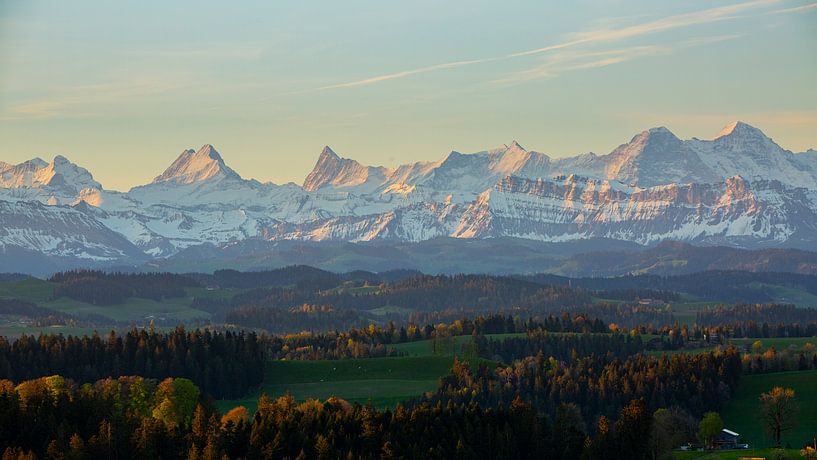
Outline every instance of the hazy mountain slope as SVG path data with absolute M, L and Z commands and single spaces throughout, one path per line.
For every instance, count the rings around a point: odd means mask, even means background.
M 144 254 L 122 235 L 110 229 L 92 216 L 81 209 L 62 206 L 47 206 L 37 202 L 21 202 L 13 203 L 0 201 L 0 249 L 7 254 L 16 249 L 35 252 L 50 257 L 82 260 L 92 263 L 109 263 L 145 259 Z
M 561 243 L 551 243 L 512 238 L 470 239 L 437 238 L 416 243 L 387 242 L 306 242 L 290 241 L 270 242 L 253 240 L 222 246 L 206 245 L 189 248 L 172 257 L 153 264 L 156 269 L 180 272 L 193 271 L 211 271 L 223 268 L 258 270 L 304 264 L 340 272 L 361 269 L 380 271 L 398 268 L 411 268 L 427 273 L 551 273 L 574 277 L 619 276 L 632 273 L 673 274 L 693 273 L 708 270 L 743 270 L 757 272 L 782 272 L 817 274 L 817 253 L 792 249 L 749 250 L 716 246 L 699 247 L 675 242 L 666 242 L 650 248 L 620 241 L 595 239 Z

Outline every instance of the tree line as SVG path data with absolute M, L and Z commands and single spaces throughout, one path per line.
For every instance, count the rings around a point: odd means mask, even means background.
M 78 382 L 93 382 L 101 378 L 128 375 L 137 375 L 148 378 L 184 377 L 193 381 L 207 393 L 218 398 L 242 396 L 261 383 L 263 375 L 264 349 L 258 337 L 252 333 L 237 332 L 186 331 L 179 326 L 174 331 L 164 334 L 149 330 L 131 330 L 121 336 L 113 332 L 103 337 L 96 334 L 82 337 L 56 335 L 24 336 L 12 341 L 0 336 L 0 378 L 17 382 L 38 377 L 58 374 Z
M 774 285 L 791 287 L 817 295 L 817 275 L 776 272 L 756 272 L 733 270 L 709 270 L 688 274 L 663 276 L 646 274 L 611 277 L 571 278 L 548 274 L 539 274 L 516 277 L 546 285 L 567 285 L 592 291 L 607 291 L 621 289 L 648 289 L 662 291 L 687 293 L 700 298 L 734 303 L 738 302 L 771 303 L 776 295 Z
M 379 410 L 369 405 L 351 404 L 336 398 L 298 403 L 289 395 L 273 400 L 262 394 L 252 418 L 242 406 L 220 416 L 191 381 L 180 378 L 157 381 L 136 376 L 107 379 L 80 386 L 60 376 L 50 376 L 14 384 L 0 380 L 0 445 L 4 447 L 3 458 L 87 459 L 104 458 L 160 458 L 173 459 L 267 458 L 322 459 L 347 458 L 461 458 L 465 459 L 574 458 L 647 459 L 653 452 L 653 434 L 660 414 L 651 412 L 644 400 L 634 399 L 625 404 L 614 418 L 599 417 L 593 429 L 587 430 L 576 404 L 562 403 L 551 413 L 543 413 L 519 396 L 505 406 L 488 407 L 470 403 L 424 401 L 410 406 L 399 405 L 393 410 Z
M 456 362 L 450 375 L 441 379 L 439 390 L 432 398 L 432 402 L 476 403 L 483 407 L 507 406 L 518 396 L 531 403 L 537 410 L 553 414 L 561 404 L 572 403 L 580 407 L 584 421 L 590 423 L 600 415 L 613 419 L 631 400 L 643 399 L 651 410 L 679 405 L 698 417 L 708 410 L 718 410 L 733 392 L 742 373 L 740 352 L 733 347 L 722 351 L 692 355 L 682 354 L 655 356 L 639 354 L 620 359 L 602 355 L 576 356 L 564 361 L 540 353 L 522 358 L 505 367 L 499 367 L 492 371 L 482 365 L 473 371 L 467 363 Z
M 422 311 L 432 311 L 442 309 L 470 309 L 483 312 L 513 307 L 533 309 L 540 311 L 553 311 L 566 305 L 577 306 L 591 302 L 589 293 L 564 286 L 544 286 L 531 282 L 504 277 L 477 275 L 432 276 L 428 275 L 418 275 L 374 286 L 367 290 L 349 289 L 345 288 L 329 289 L 319 285 L 277 286 L 253 289 L 236 295 L 229 299 L 195 298 L 192 306 L 218 315 L 236 307 L 268 307 L 289 308 L 303 304 L 320 305 L 329 305 L 337 309 L 352 309 L 365 311 L 387 306 L 397 306 Z
M 364 327 L 369 323 L 369 317 L 361 314 L 355 310 L 338 310 L 328 305 L 316 305 L 304 304 L 298 307 L 286 308 L 262 307 L 241 307 L 230 310 L 224 316 L 225 323 L 251 329 L 262 329 L 271 334 L 283 334 L 295 331 L 327 331 L 335 329 L 343 330 Z
M 730 330 L 732 337 L 767 338 L 776 337 L 809 337 L 817 335 L 817 308 L 799 308 L 793 305 L 779 304 L 737 304 L 733 306 L 719 305 L 714 308 L 700 311 L 696 314 L 696 324 L 705 327 L 721 326 Z
M 552 333 L 545 331 L 530 332 L 526 337 L 512 337 L 499 340 L 491 340 L 479 335 L 476 339 L 478 353 L 485 358 L 508 363 L 529 356 L 534 356 L 540 354 L 559 361 L 572 361 L 580 357 L 599 356 L 609 358 L 625 359 L 645 350 L 645 345 L 640 335 L 634 335 L 618 333 L 614 334 L 600 334 Z
M 472 319 L 462 317 L 447 324 L 418 323 L 412 322 L 399 327 L 391 321 L 384 326 L 369 325 L 361 328 L 354 328 L 344 331 L 331 331 L 320 333 L 307 332 L 277 336 L 263 337 L 267 356 L 272 359 L 304 360 L 357 358 L 395 356 L 400 355 L 387 345 L 446 337 L 469 335 L 477 337 L 487 334 L 539 332 L 569 332 L 573 333 L 604 332 L 608 328 L 601 320 L 588 318 L 583 315 L 566 313 L 559 316 L 549 316 L 542 318 L 529 318 L 525 319 L 515 316 L 500 314 L 479 315 Z
M 186 295 L 185 288 L 200 286 L 197 282 L 188 277 L 169 273 L 142 273 L 138 274 L 110 273 L 94 270 L 75 270 L 56 273 L 50 277 L 49 281 L 57 284 L 53 293 L 54 298 L 66 297 L 96 305 L 114 305 L 123 303 L 128 297 L 137 297 L 160 301 L 164 299 L 182 297 Z

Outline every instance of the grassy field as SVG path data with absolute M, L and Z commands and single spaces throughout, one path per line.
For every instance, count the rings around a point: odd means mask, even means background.
M 266 364 L 264 382 L 258 390 L 242 399 L 217 401 L 217 405 L 222 412 L 241 404 L 254 412 L 258 397 L 263 393 L 275 398 L 288 392 L 299 402 L 309 399 L 324 399 L 333 396 L 352 402 L 366 403 L 370 401 L 379 408 L 393 407 L 399 402 L 420 396 L 424 393 L 436 390 L 440 378 L 449 374 L 455 355 L 462 356 L 466 347 L 473 341 L 471 336 L 452 337 L 452 347 L 442 353 L 434 354 L 431 339 L 394 345 L 391 347 L 408 354 L 400 357 L 311 361 L 271 361 Z M 484 363 L 494 366 L 498 363 L 478 358 L 469 363 L 474 366 Z M 496 339 L 524 334 L 498 334 L 488 336 Z
M 266 364 L 264 382 L 258 390 L 242 399 L 216 401 L 220 410 L 225 411 L 241 404 L 252 411 L 256 406 L 258 397 L 263 393 L 273 397 L 279 396 L 288 392 L 298 401 L 309 399 L 323 399 L 334 396 L 353 402 L 365 403 L 370 400 L 376 407 L 392 407 L 399 402 L 416 397 L 436 389 L 440 378 L 449 373 L 455 356 L 464 356 L 473 339 L 470 335 L 451 337 L 451 347 L 435 355 L 431 339 L 392 345 L 393 349 L 404 352 L 407 356 L 384 358 L 308 361 L 271 361 Z M 526 336 L 525 333 L 487 335 L 489 339 L 499 340 L 510 337 Z M 498 363 L 477 358 L 470 363 L 473 367 L 483 362 L 493 366 Z
M 422 340 L 420 341 L 409 342 L 392 345 L 390 348 L 404 353 L 411 357 L 424 356 L 429 356 L 434 355 L 433 344 L 433 340 Z M 465 336 L 458 336 L 452 337 L 452 342 L 453 346 L 439 354 L 450 356 L 458 355 L 462 353 L 463 346 L 472 342 L 473 338 L 469 335 Z
M 672 311 L 673 316 L 678 320 L 680 324 L 684 324 L 690 326 L 694 325 L 696 321 L 696 316 L 698 311 L 710 309 L 720 304 L 719 302 L 705 301 L 683 301 L 681 302 L 671 302 L 669 305 Z
M 434 355 L 433 340 L 422 340 L 392 345 L 391 348 L 405 353 L 409 356 L 425 356 Z M 464 354 L 467 346 L 473 341 L 472 336 L 468 335 L 451 337 L 453 346 L 448 350 L 442 352 L 441 354 L 445 354 L 451 356 Z M 524 337 L 528 334 L 524 333 L 486 334 L 486 338 L 493 340 L 500 340 L 511 337 Z
M 656 350 L 648 351 L 644 354 L 651 356 L 660 356 L 664 354 L 671 356 L 677 354 L 684 354 L 695 355 L 707 352 L 714 350 L 714 347 L 706 347 L 704 348 L 692 348 L 688 349 L 668 350 Z
M 14 298 L 28 300 L 34 303 L 41 303 L 50 300 L 53 295 L 54 284 L 35 278 L 29 278 L 18 281 L 0 282 L 0 298 Z
M 727 343 L 742 348 L 747 344 L 751 345 L 756 341 L 761 341 L 761 352 L 766 351 L 773 346 L 778 352 L 792 348 L 796 351 L 802 350 L 805 344 L 809 343 L 817 346 L 817 337 L 793 337 L 791 338 L 784 337 L 780 338 L 765 338 L 761 339 L 747 338 L 730 339 Z M 647 355 L 659 356 L 665 353 L 669 355 L 678 354 L 698 354 L 713 350 L 717 347 L 709 347 L 685 349 L 661 351 L 648 351 Z
M 197 319 L 209 319 L 211 314 L 190 307 L 193 297 L 230 297 L 238 291 L 228 289 L 211 291 L 201 288 L 191 288 L 187 290 L 187 295 L 183 297 L 159 301 L 141 298 L 129 298 L 124 303 L 115 305 L 95 305 L 63 297 L 57 299 L 53 299 L 54 284 L 47 281 L 34 278 L 30 278 L 20 281 L 0 283 L 0 298 L 13 298 L 27 300 L 42 307 L 69 314 L 76 315 L 90 314 L 99 315 L 115 321 L 134 322 L 142 322 L 153 319 L 177 320 L 181 322 Z
M 222 412 L 241 404 L 254 412 L 259 397 L 263 392 L 272 397 L 280 396 L 288 392 L 298 401 L 310 399 L 324 399 L 334 396 L 353 402 L 365 403 L 370 400 L 377 407 L 392 407 L 398 403 L 436 389 L 439 378 L 449 373 L 453 360 L 451 356 L 425 356 L 311 361 L 271 361 L 266 364 L 264 382 L 261 388 L 243 399 L 216 401 L 219 408 Z
M 751 445 L 765 447 L 773 444 L 771 437 L 764 433 L 763 429 L 758 419 L 758 399 L 760 394 L 778 386 L 793 388 L 800 407 L 799 424 L 794 430 L 783 437 L 783 442 L 798 447 L 805 443 L 810 442 L 817 433 L 817 370 L 777 373 L 743 376 L 737 390 L 724 409 L 722 415 L 726 427 L 741 434 Z
M 192 297 L 182 297 L 162 301 L 140 298 L 129 298 L 124 303 L 115 305 L 95 305 L 66 298 L 61 298 L 41 303 L 40 306 L 73 315 L 93 314 L 102 316 L 117 321 L 135 321 L 140 322 L 152 319 L 175 320 L 182 322 L 198 318 L 205 319 L 210 317 L 209 313 L 191 308 Z
M 793 346 L 796 350 L 801 350 L 806 343 L 810 343 L 817 346 L 817 337 L 780 337 L 782 338 L 742 339 L 734 339 L 730 340 L 730 343 L 740 346 L 747 344 L 752 344 L 756 341 L 760 341 L 762 345 L 763 352 L 773 346 L 776 350 L 781 351 Z
M 396 306 L 383 306 L 370 310 L 366 310 L 369 314 L 377 316 L 382 316 L 390 314 L 395 314 L 399 315 L 403 317 L 408 317 L 415 310 L 408 308 Z
M 391 348 L 404 352 L 409 356 L 422 356 L 434 354 L 433 345 L 433 340 L 423 340 L 392 345 Z M 464 336 L 457 336 L 453 337 L 453 348 L 449 350 L 446 354 L 453 356 L 454 354 L 461 355 L 463 354 L 467 345 L 471 343 L 472 338 L 469 334 Z M 522 332 L 518 333 L 485 334 L 485 337 L 491 340 L 502 340 L 506 338 L 519 337 L 527 337 L 527 332 Z M 645 341 L 658 337 L 657 335 L 646 334 L 642 334 L 641 337 Z M 552 332 L 549 334 L 576 334 L 572 332 L 558 333 L 560 332 Z M 699 353 L 710 349 L 700 349 Z M 688 350 L 680 350 L 677 352 L 690 351 Z
M 24 334 L 28 335 L 53 334 L 62 334 L 66 336 L 71 335 L 75 336 L 92 335 L 95 328 L 58 325 L 50 326 L 30 326 L 17 323 L 0 324 L 0 336 L 11 337 L 18 337 Z M 110 330 L 99 330 L 98 334 L 107 334 Z
M 782 286 L 763 284 L 758 285 L 760 286 L 770 288 L 774 293 L 774 302 L 794 304 L 801 308 L 810 307 L 817 307 L 817 296 L 805 290 L 792 288 L 787 286 Z
M 755 458 L 774 459 L 775 449 L 755 449 L 731 450 L 715 452 L 674 452 L 672 456 L 673 460 L 736 460 L 742 458 Z M 786 460 L 802 459 L 799 453 L 799 449 L 784 449 Z

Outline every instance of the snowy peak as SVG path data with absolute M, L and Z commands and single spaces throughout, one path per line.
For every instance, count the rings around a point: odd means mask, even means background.
M 649 186 L 681 182 L 709 182 L 715 179 L 694 152 L 689 149 L 686 144 L 665 127 L 657 127 L 643 132 L 633 137 L 629 143 L 620 146 L 608 155 L 598 159 L 604 162 L 605 178 L 617 180 L 625 183 L 645 186 Z
M 305 179 L 303 185 L 304 190 L 311 192 L 315 191 L 325 186 L 331 186 L 335 188 L 347 188 L 360 186 L 368 183 L 374 187 L 382 184 L 388 171 L 381 167 L 367 167 L 352 159 L 341 158 L 327 145 L 322 151 L 315 166 Z
M 154 179 L 153 183 L 162 183 L 167 182 L 182 185 L 190 184 L 215 178 L 227 178 L 240 179 L 239 175 L 227 166 L 220 155 L 212 145 L 206 144 L 197 151 L 190 149 L 186 150 L 159 176 Z
M 535 152 L 528 151 L 515 140 L 503 149 L 494 153 L 490 158 L 489 167 L 490 171 L 496 175 L 502 176 L 511 175 L 520 175 L 533 178 L 546 176 L 549 172 L 549 159 L 546 155 Z
M 85 188 L 102 189 L 101 184 L 95 181 L 89 171 L 73 163 L 63 156 L 57 155 L 50 164 L 39 158 L 35 158 L 16 165 L 4 163 L 0 166 L 0 187 L 7 188 L 20 188 L 47 189 L 68 195 L 76 193 Z
M 724 127 L 715 138 L 716 140 L 727 136 L 734 136 L 746 138 L 766 139 L 765 135 L 761 130 L 741 121 L 735 121 Z
M 32 187 L 34 180 L 34 175 L 43 168 L 49 164 L 40 158 L 35 158 L 16 165 L 4 163 L 0 166 L 0 187 L 9 188 Z
M 39 170 L 35 176 L 37 183 L 54 187 L 58 186 L 69 190 L 73 190 L 77 192 L 85 188 L 102 189 L 101 183 L 95 181 L 89 171 L 71 162 L 66 158 L 58 154 L 52 162 Z
M 302 186 L 265 184 L 239 178 L 211 145 L 185 151 L 152 183 L 121 193 L 103 190 L 88 172 L 59 155 L 49 163 L 36 159 L 15 165 L 0 162 L 0 246 L 19 247 L 49 255 L 114 261 L 138 248 L 146 258 L 166 257 L 198 244 L 224 245 L 247 240 L 419 241 L 439 237 L 477 238 L 512 237 L 556 242 L 592 238 L 606 238 L 648 244 L 669 240 L 741 245 L 792 245 L 813 248 L 817 240 L 817 151 L 795 154 L 783 149 L 757 129 L 739 122 L 731 124 L 715 140 L 680 139 L 663 126 L 638 133 L 607 155 L 588 154 L 553 160 L 516 142 L 473 153 L 453 152 L 437 161 L 406 164 L 392 169 L 364 165 L 324 147 Z
M 745 123 L 738 121 L 726 126 L 712 142 L 720 150 L 728 150 L 736 153 L 751 154 L 762 156 L 779 153 L 783 150 L 759 129 Z

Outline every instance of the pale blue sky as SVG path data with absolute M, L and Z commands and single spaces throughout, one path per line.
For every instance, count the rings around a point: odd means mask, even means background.
M 342 155 L 370 164 L 393 165 L 410 161 L 439 159 L 452 149 L 470 153 L 517 139 L 523 146 L 558 157 L 593 151 L 604 154 L 643 129 L 664 124 L 681 137 L 711 138 L 726 124 L 738 118 L 762 129 L 784 147 L 797 151 L 817 146 L 817 4 L 812 1 L 603 1 L 549 2 L 527 1 L 306 1 L 290 2 L 44 1 L 0 0 L 0 161 L 13 162 L 62 154 L 88 168 L 105 187 L 123 190 L 156 177 L 183 149 L 212 142 L 239 174 L 264 181 L 301 182 L 326 143 Z

